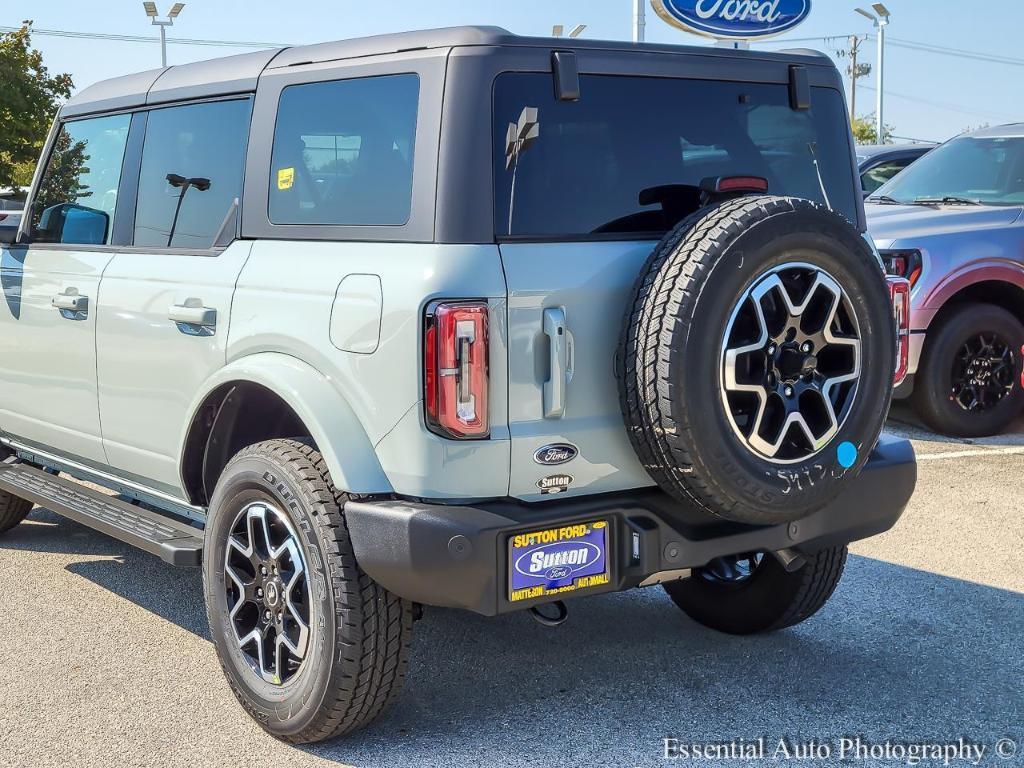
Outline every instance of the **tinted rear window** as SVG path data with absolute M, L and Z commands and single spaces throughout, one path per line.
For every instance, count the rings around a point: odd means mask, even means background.
M 281 94 L 274 137 L 269 206 L 270 221 L 280 224 L 371 225 L 402 225 L 408 220 L 411 206 L 414 150 L 420 78 L 413 73 L 288 86 Z
M 845 107 L 839 91 L 814 87 L 810 111 L 792 111 L 786 84 L 759 84 L 644 77 L 582 75 L 580 101 L 556 101 L 550 74 L 505 73 L 496 79 L 494 101 L 495 232 L 499 235 L 554 237 L 664 232 L 695 207 L 692 189 L 708 176 L 754 175 L 769 179 L 769 192 L 824 202 L 823 186 L 833 208 L 856 222 L 859 185 L 853 171 Z M 527 107 L 536 107 L 540 135 L 510 166 L 506 161 L 507 131 Z M 661 202 L 640 205 L 641 191 L 674 184 L 660 195 Z

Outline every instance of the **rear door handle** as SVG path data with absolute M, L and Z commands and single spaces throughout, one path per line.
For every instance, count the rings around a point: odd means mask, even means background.
M 88 308 L 88 297 L 78 293 L 78 289 L 73 287 L 67 287 L 64 292 L 53 297 L 51 301 L 51 305 L 58 310 L 64 319 L 81 320 L 87 318 Z
M 204 336 L 212 336 L 216 328 L 217 316 L 216 309 L 204 307 L 201 299 L 189 298 L 182 304 L 172 305 L 169 310 L 168 318 L 177 324 L 178 329 L 187 335 Z
M 559 307 L 545 309 L 543 313 L 543 331 L 549 341 L 549 378 L 543 385 L 543 418 L 562 418 L 565 410 L 567 385 L 572 376 L 573 360 L 572 340 L 566 325 L 564 309 Z

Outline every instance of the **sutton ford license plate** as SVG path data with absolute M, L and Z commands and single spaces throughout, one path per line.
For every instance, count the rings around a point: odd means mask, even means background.
M 609 583 L 610 579 L 607 554 L 609 526 L 607 520 L 583 523 L 577 523 L 531 532 L 514 534 L 509 537 L 509 601 L 514 602 L 565 593 Z

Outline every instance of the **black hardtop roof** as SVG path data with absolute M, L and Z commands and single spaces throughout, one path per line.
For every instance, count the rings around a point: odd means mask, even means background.
M 671 53 L 717 57 L 736 57 L 776 61 L 796 61 L 808 65 L 834 66 L 829 58 L 816 50 L 796 49 L 773 52 L 728 49 L 706 46 L 678 45 L 545 37 L 529 37 L 516 35 L 502 28 L 489 26 L 461 26 L 380 35 L 323 43 L 267 50 L 151 70 L 101 81 L 80 91 L 63 106 L 61 113 L 64 117 L 128 109 L 186 99 L 254 91 L 260 74 L 265 70 L 308 64 L 397 53 L 405 51 L 475 46 L 508 46 L 557 48 L 563 50 L 610 50 Z

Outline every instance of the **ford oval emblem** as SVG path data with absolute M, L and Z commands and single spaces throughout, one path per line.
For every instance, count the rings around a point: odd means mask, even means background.
M 557 443 L 555 444 L 545 445 L 537 450 L 534 455 L 534 461 L 539 464 L 549 466 L 563 464 L 575 458 L 578 454 L 578 450 L 574 445 L 566 443 Z
M 652 6 L 661 18 L 671 25 L 698 34 L 721 39 L 738 39 L 749 40 L 776 35 L 794 28 L 807 18 L 811 8 L 811 0 L 652 0 Z

